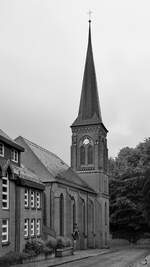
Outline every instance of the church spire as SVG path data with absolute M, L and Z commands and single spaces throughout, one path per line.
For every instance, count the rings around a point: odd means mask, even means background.
M 72 126 L 82 125 L 89 124 L 102 123 L 102 119 L 100 109 L 99 99 L 97 87 L 96 75 L 94 62 L 93 55 L 91 37 L 91 19 L 89 19 L 89 27 L 88 44 L 86 58 L 84 73 L 83 79 L 81 96 L 79 110 L 77 119 L 75 121 Z

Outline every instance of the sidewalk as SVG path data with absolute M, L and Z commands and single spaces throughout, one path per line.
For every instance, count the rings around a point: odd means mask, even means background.
M 69 256 L 64 257 L 56 258 L 55 257 L 46 261 L 42 261 L 29 263 L 25 264 L 12 265 L 12 267 L 49 267 L 61 265 L 67 263 L 77 261 L 86 258 L 91 257 L 108 253 L 113 250 L 110 249 L 89 249 L 91 250 L 87 250 L 75 251 L 74 254 L 75 255 Z

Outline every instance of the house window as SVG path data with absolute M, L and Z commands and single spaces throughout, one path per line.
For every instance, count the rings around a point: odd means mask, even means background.
M 0 145 L 0 156 L 4 156 L 4 146 L 1 142 Z
M 25 189 L 24 196 L 24 206 L 26 209 L 29 205 L 29 191 L 26 187 Z
M 39 219 L 37 219 L 36 228 L 36 232 L 37 236 L 40 236 L 41 222 L 41 220 Z
M 9 185 L 8 172 L 6 176 L 7 177 L 2 177 L 2 208 L 4 209 L 8 209 L 9 207 Z
M 34 208 L 35 206 L 35 196 L 34 191 L 31 191 L 31 208 Z
M 18 162 L 18 151 L 14 149 L 11 151 L 11 157 L 12 161 L 17 162 Z
M 25 219 L 24 222 L 24 237 L 28 237 L 29 233 L 29 219 Z
M 8 219 L 3 219 L 2 222 L 2 243 L 4 243 L 8 242 Z
M 12 161 L 17 162 L 18 162 L 18 151 L 17 151 L 13 149 L 11 155 L 11 157 Z
M 41 205 L 40 200 L 40 193 L 38 192 L 36 192 L 36 205 L 37 209 L 40 209 Z
M 34 236 L 35 234 L 35 219 L 31 219 L 31 236 Z

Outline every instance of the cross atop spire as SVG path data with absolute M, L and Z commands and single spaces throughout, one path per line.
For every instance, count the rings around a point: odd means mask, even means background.
M 91 23 L 91 16 L 93 12 L 92 12 L 90 9 L 88 13 L 89 17 L 89 23 Z
M 79 110 L 78 116 L 76 120 L 74 122 L 72 126 L 92 124 L 102 123 L 102 119 L 101 114 L 99 100 L 97 85 L 95 67 L 94 63 L 92 47 L 91 36 L 91 20 L 89 20 L 89 29 L 88 44 L 86 58 L 84 73 L 83 79 L 81 96 Z M 89 15 L 91 15 L 91 11 L 90 10 Z

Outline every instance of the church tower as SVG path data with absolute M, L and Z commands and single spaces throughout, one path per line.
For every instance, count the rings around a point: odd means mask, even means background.
M 88 44 L 84 74 L 82 88 L 79 110 L 78 115 L 76 119 L 71 126 L 72 132 L 71 160 L 71 167 L 94 189 L 98 192 L 102 192 L 103 184 L 105 184 L 107 179 L 107 164 L 108 156 L 107 141 L 106 137 L 108 132 L 102 121 L 98 92 L 97 86 L 96 75 L 93 56 L 91 37 L 91 22 L 89 19 L 89 29 Z
M 71 126 L 72 132 L 71 159 L 71 166 L 73 170 L 77 172 L 78 175 L 96 191 L 98 201 L 101 207 L 100 215 L 102 219 L 101 229 L 101 234 L 103 242 L 103 246 L 107 245 L 109 233 L 109 228 L 108 224 L 109 220 L 109 206 L 108 185 L 107 164 L 108 160 L 107 137 L 107 130 L 103 123 L 101 114 L 99 98 L 98 93 L 96 75 L 92 49 L 91 34 L 91 20 L 89 20 L 89 28 L 88 43 L 85 66 L 83 79 L 81 96 L 79 110 L 78 115 L 76 119 Z

